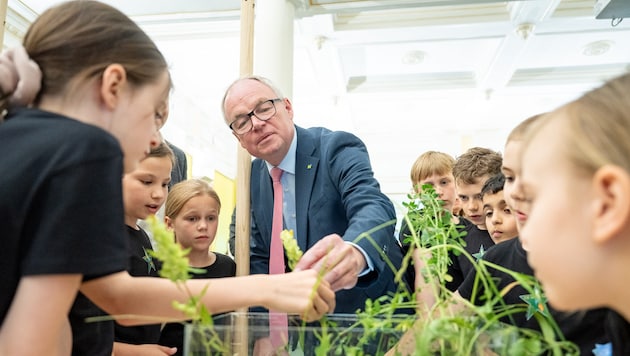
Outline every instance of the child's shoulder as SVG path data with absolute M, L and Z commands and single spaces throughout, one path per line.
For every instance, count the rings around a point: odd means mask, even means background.
M 227 255 L 220 253 L 216 252 L 212 252 L 215 254 L 216 258 L 216 263 L 231 264 L 236 265 L 236 264 L 233 258 Z

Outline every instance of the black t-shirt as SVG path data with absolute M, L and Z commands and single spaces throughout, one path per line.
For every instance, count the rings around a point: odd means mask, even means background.
M 617 313 L 611 310 L 607 316 L 606 325 L 606 330 L 611 339 L 613 352 L 612 355 L 630 355 L 630 323 Z
M 109 320 L 94 322 L 86 322 L 86 318 L 91 317 L 105 316 L 108 315 L 94 304 L 94 303 L 81 293 L 78 293 L 69 314 L 69 320 L 71 325 L 73 341 L 72 356 L 83 356 L 87 355 L 96 356 L 111 356 L 113 351 L 114 329 L 114 320 Z
M 216 257 L 216 261 L 211 265 L 204 268 L 207 272 L 200 274 L 194 274 L 191 276 L 195 279 L 232 277 L 236 275 L 236 264 L 230 257 L 219 253 L 215 253 Z M 184 326 L 182 323 L 169 323 L 164 326 L 158 344 L 171 347 L 177 347 L 177 353 L 174 355 L 183 355 L 183 348 Z
M 604 308 L 568 313 L 558 311 L 549 306 L 549 311 L 563 333 L 566 339 L 578 345 L 582 355 L 591 355 L 596 344 L 604 344 L 610 341 L 605 330 L 605 323 L 609 310 Z M 489 249 L 483 256 L 484 260 L 526 275 L 533 275 L 533 271 L 528 264 L 526 254 L 518 238 L 514 238 L 496 245 Z M 517 313 L 508 318 L 501 319 L 506 323 L 536 330 L 540 330 L 538 323 L 534 317 L 527 320 L 526 313 Z M 508 305 L 522 304 L 526 303 L 519 297 L 529 294 L 521 285 L 516 285 L 507 292 L 503 297 L 504 302 Z M 502 290 L 515 280 L 508 274 L 489 267 L 488 271 L 494 279 L 498 290 Z M 476 276 L 476 271 L 472 269 L 458 290 L 462 297 L 471 300 L 474 281 Z M 482 305 L 485 301 L 478 300 L 476 296 L 475 302 Z M 484 291 L 479 291 L 477 295 L 482 295 Z
M 0 280 L 0 321 L 4 320 L 13 298 L 20 278 L 31 275 L 62 274 L 82 274 L 86 280 L 125 270 L 127 261 L 124 229 L 122 191 L 123 157 L 119 143 L 111 134 L 97 127 L 51 113 L 33 109 L 20 109 L 9 115 L 0 126 L 0 214 L 2 218 L 2 246 L 0 254 L 0 268 L 4 276 Z
M 146 232 L 141 228 L 136 229 L 130 226 L 126 226 L 127 235 L 129 244 L 128 245 L 129 260 L 128 271 L 131 276 L 144 277 L 148 276 L 153 277 L 159 277 L 160 261 L 151 257 L 148 251 L 153 249 L 150 239 Z
M 487 230 L 482 230 L 465 218 L 460 218 L 460 222 L 458 226 L 458 231 L 463 231 L 467 233 L 463 238 L 465 243 L 464 250 L 474 258 L 478 258 L 483 255 L 485 251 L 494 245 L 494 242 L 491 238 Z M 447 273 L 452 277 L 452 281 L 446 284 L 446 288 L 454 292 L 461 284 L 470 271 L 475 268 L 467 256 L 463 254 L 456 255 L 451 253 L 451 263 Z
M 464 249 L 472 256 L 476 256 L 480 251 L 484 251 L 495 244 L 486 230 L 481 230 L 472 223 L 464 218 L 460 217 L 457 226 L 457 231 L 467 233 L 463 236 L 464 244 Z M 452 277 L 452 281 L 448 282 L 445 287 L 454 292 L 464 280 L 466 275 L 474 268 L 469 259 L 463 254 L 457 255 L 450 253 L 451 263 L 448 268 L 448 274 Z M 410 244 L 406 240 L 412 235 L 410 229 L 405 220 L 403 219 L 399 235 L 399 239 L 402 244 L 403 254 L 405 255 L 409 252 Z M 406 271 L 405 275 L 409 285 L 415 286 L 415 268 L 410 264 Z
M 128 240 L 128 252 L 129 264 L 128 271 L 131 276 L 140 277 L 158 277 L 158 272 L 160 267 L 157 259 L 153 259 L 147 251 L 152 249 L 150 239 L 144 230 L 140 228 L 136 229 L 126 225 Z M 161 324 L 130 326 L 122 326 L 115 322 L 115 341 L 131 344 L 154 344 L 159 341 Z M 150 302 L 151 296 L 147 294 L 147 302 Z

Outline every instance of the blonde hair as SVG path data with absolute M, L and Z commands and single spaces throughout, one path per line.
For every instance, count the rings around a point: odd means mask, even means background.
M 540 118 L 546 114 L 537 114 L 526 119 L 521 122 L 516 126 L 512 130 L 509 134 L 507 138 L 506 143 L 511 141 L 522 140 L 525 136 L 527 132 L 538 120 Z
M 208 196 L 215 199 L 220 209 L 221 203 L 219 196 L 209 183 L 200 179 L 190 179 L 178 183 L 173 186 L 167 197 L 165 205 L 165 216 L 167 216 L 171 219 L 175 219 L 179 214 L 184 205 L 191 199 L 198 196 Z
M 566 142 L 562 149 L 569 162 L 582 172 L 591 175 L 604 165 L 614 165 L 630 172 L 630 74 L 626 74 L 609 81 L 600 87 L 588 92 L 578 99 L 560 108 L 548 115 L 528 133 L 528 140 L 553 119 L 563 120 L 566 128 L 559 133 Z
M 415 189 L 419 182 L 433 175 L 443 175 L 452 173 L 453 166 L 455 162 L 454 158 L 448 154 L 436 151 L 428 151 L 421 154 L 415 161 L 412 166 L 410 173 L 410 179 Z

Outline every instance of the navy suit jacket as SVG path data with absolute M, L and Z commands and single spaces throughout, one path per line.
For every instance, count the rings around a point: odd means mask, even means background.
M 374 271 L 361 277 L 354 289 L 337 291 L 335 313 L 354 313 L 358 309 L 363 310 L 367 298 L 375 299 L 389 292 L 395 292 L 394 270 L 386 263 L 387 259 L 399 270 L 403 254 L 394 236 L 396 216 L 393 204 L 380 190 L 379 184 L 374 177 L 366 147 L 360 139 L 350 133 L 319 128 L 304 129 L 296 126 L 297 140 L 295 183 L 297 238 L 298 245 L 305 252 L 323 237 L 335 233 L 363 248 L 373 263 Z M 268 274 L 273 207 L 273 191 L 271 179 L 264 161 L 256 158 L 252 163 L 251 180 L 251 213 L 250 270 L 252 274 Z

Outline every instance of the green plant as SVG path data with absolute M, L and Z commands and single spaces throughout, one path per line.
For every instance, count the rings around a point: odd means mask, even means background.
M 365 349 L 372 349 L 381 355 L 395 344 L 397 340 L 394 335 L 400 336 L 412 323 L 411 318 L 402 318 L 393 316 L 399 308 L 412 308 L 413 305 L 403 300 L 410 295 L 405 296 L 402 292 L 392 296 L 384 296 L 373 301 L 368 299 L 364 311 L 358 311 L 354 320 L 348 324 L 341 325 L 327 317 L 322 318 L 313 332 L 317 340 L 317 344 L 313 345 L 313 351 L 316 356 L 334 355 L 365 355 Z M 303 254 L 298 245 L 292 230 L 285 230 L 280 233 L 290 269 L 293 269 Z M 307 348 L 305 344 L 305 329 L 314 329 L 302 321 L 302 329 L 298 333 L 297 349 L 287 351 L 298 354 Z M 371 230 L 359 236 L 355 242 L 364 238 L 369 239 Z M 383 227 L 379 225 L 374 231 Z
M 175 301 L 172 302 L 173 308 L 183 312 L 193 325 L 199 326 L 193 330 L 200 330 L 203 334 L 198 338 L 202 343 L 207 355 L 225 353 L 227 349 L 218 333 L 216 333 L 212 327 L 213 323 L 212 314 L 201 301 L 201 300 L 207 289 L 208 285 L 197 295 L 193 294 L 187 286 L 185 282 L 191 278 L 191 273 L 203 273 L 203 270 L 190 267 L 187 255 L 191 249 L 183 249 L 176 243 L 172 232 L 166 229 L 164 225 L 154 216 L 150 216 L 147 220 L 151 229 L 156 245 L 156 249 L 148 252 L 154 257 L 160 260 L 162 264 L 159 273 L 161 277 L 169 279 L 176 284 L 178 288 L 185 291 L 189 298 L 186 302 L 182 303 Z
M 302 256 L 303 254 L 297 243 L 297 241 L 294 237 L 293 230 L 283 230 L 280 235 L 288 262 L 288 266 L 290 270 L 294 270 L 295 266 Z
M 309 349 L 313 355 L 383 355 L 387 349 L 392 349 L 392 354 L 397 354 L 394 344 L 403 333 L 412 332 L 414 337 L 408 353 L 419 355 L 475 355 L 488 354 L 511 355 L 537 355 L 543 353 L 558 355 L 580 354 L 577 347 L 564 339 L 556 323 L 547 312 L 546 302 L 539 285 L 533 277 L 517 273 L 474 257 L 466 252 L 464 234 L 458 230 L 449 212 L 445 210 L 432 187 L 423 185 L 422 193 L 409 195 L 409 201 L 403 205 L 409 210 L 405 218 L 412 231 L 406 242 L 412 247 L 403 259 L 403 266 L 399 271 L 387 260 L 399 286 L 396 293 L 367 301 L 364 310 L 356 312 L 356 317 L 351 323 L 342 325 L 326 316 L 315 327 L 302 321 L 297 342 L 280 351 L 295 355 Z M 154 256 L 163 261 L 161 276 L 171 279 L 186 291 L 185 282 L 195 270 L 189 267 L 186 255 L 174 241 L 171 234 L 153 219 L 151 223 L 158 248 Z M 473 303 L 461 300 L 464 310 L 453 310 L 453 294 L 445 288 L 445 283 L 453 278 L 447 274 L 452 257 L 462 254 L 472 262 L 476 271 L 475 293 L 477 301 Z M 174 303 L 174 307 L 186 313 L 195 325 L 202 326 L 206 354 L 226 354 L 231 347 L 213 330 L 211 314 L 200 302 L 201 297 L 190 294 L 188 303 Z M 412 256 L 419 250 L 424 266 L 422 273 L 429 290 L 409 291 L 403 277 L 406 268 L 411 268 Z M 502 319 L 514 314 L 526 312 L 538 321 L 541 331 L 520 328 L 503 323 Z M 399 310 L 417 308 L 416 294 L 430 292 L 436 302 L 425 314 L 401 316 Z M 291 270 L 303 254 L 290 231 L 283 231 L 282 237 Z M 517 283 L 528 291 L 530 298 L 519 305 L 506 305 L 501 297 Z M 512 276 L 515 282 L 502 290 L 498 289 L 488 269 L 499 270 Z M 371 241 L 370 234 L 384 226 L 379 226 L 358 236 L 355 242 L 365 238 Z M 315 340 L 305 338 L 305 329 L 312 330 Z
M 410 202 L 404 204 L 408 211 L 406 218 L 412 232 L 405 242 L 411 246 L 406 258 L 410 259 L 415 250 L 421 251 L 419 263 L 424 264 L 421 272 L 425 282 L 424 288 L 429 288 L 435 303 L 423 311 L 414 327 L 413 353 L 420 355 L 463 355 L 495 353 L 501 355 L 534 355 L 545 354 L 562 355 L 579 354 L 577 346 L 565 340 L 556 323 L 547 311 L 546 301 L 538 283 L 532 276 L 524 275 L 471 256 L 464 248 L 463 234 L 458 231 L 450 213 L 443 208 L 432 186 L 424 185 L 419 194 L 409 195 Z M 461 254 L 471 261 L 476 271 L 475 287 L 472 295 L 477 297 L 471 302 L 454 298 L 453 293 L 444 287 L 451 278 L 447 272 L 452 257 Z M 531 317 L 535 317 L 540 327 L 541 332 L 505 324 L 502 320 L 515 314 L 525 312 Z M 528 291 L 530 298 L 522 304 L 506 305 L 502 296 L 517 284 Z M 509 275 L 516 281 L 503 290 L 498 289 L 488 268 L 497 270 Z M 419 290 L 415 292 L 427 294 L 427 290 Z M 453 303 L 457 303 L 458 307 L 453 309 Z

